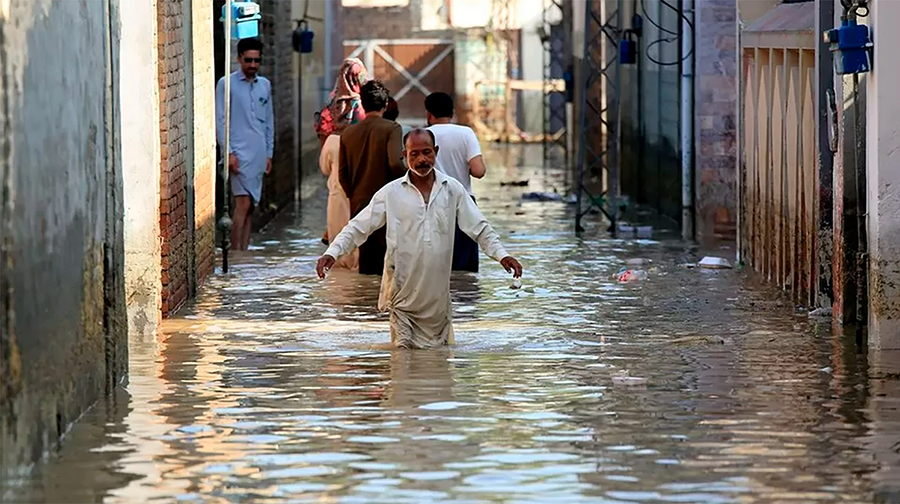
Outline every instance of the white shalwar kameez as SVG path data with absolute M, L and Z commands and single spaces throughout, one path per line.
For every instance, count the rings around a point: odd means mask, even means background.
M 378 306 L 381 311 L 390 311 L 391 339 L 395 346 L 409 348 L 432 348 L 454 343 L 451 315 L 450 280 L 455 231 L 456 225 L 479 244 L 484 253 L 498 262 L 508 255 L 496 233 L 459 182 L 436 170 L 435 180 L 428 204 L 409 178 L 409 174 L 386 185 L 375 194 L 370 202 L 333 240 L 325 254 L 338 259 L 363 243 L 371 233 L 386 224 L 387 249 Z

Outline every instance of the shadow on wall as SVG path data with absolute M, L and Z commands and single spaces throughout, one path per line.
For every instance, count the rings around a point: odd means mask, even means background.
M 676 146 L 664 135 L 659 142 L 649 142 L 638 128 L 623 124 L 620 158 L 621 162 L 620 179 L 622 194 L 629 197 L 636 206 L 633 210 L 639 213 L 650 213 L 654 215 L 654 225 L 659 228 L 681 228 L 681 160 Z
M 0 370 L 0 466 L 0 479 L 5 480 L 49 450 L 77 417 L 123 379 L 127 364 L 123 260 L 124 256 L 122 179 L 115 133 L 117 97 L 106 74 L 116 50 L 106 40 L 111 26 L 108 0 L 92 2 L 41 2 L 11 0 L 8 12 L 15 25 L 0 20 L 0 43 L 4 124 L 5 155 L 9 162 L 5 180 L 3 220 L 4 232 L 11 241 L 3 271 L 3 284 L 12 290 L 5 303 Z

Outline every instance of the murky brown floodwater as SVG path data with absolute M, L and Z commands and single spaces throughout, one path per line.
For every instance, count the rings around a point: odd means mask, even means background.
M 480 204 L 526 267 L 523 290 L 514 291 L 499 265 L 484 263 L 481 275 L 454 279 L 457 346 L 441 351 L 390 350 L 386 317 L 375 312 L 378 279 L 338 274 L 319 282 L 313 270 L 324 222 L 321 197 L 307 204 L 300 215 L 285 215 L 255 242 L 259 246 L 226 274 L 212 278 L 195 306 L 169 322 L 157 341 L 132 341 L 130 385 L 112 401 L 94 408 L 72 429 L 60 451 L 35 470 L 11 500 L 21 502 L 388 502 L 776 502 L 781 501 L 900 502 L 900 395 L 897 377 L 872 378 L 853 345 L 808 322 L 769 290 L 747 291 L 741 271 L 712 272 L 677 268 L 678 263 L 699 258 L 681 243 L 573 237 L 571 210 L 565 203 L 516 203 L 521 192 L 564 186 L 558 172 L 514 167 L 522 163 L 515 151 L 494 151 L 489 178 L 476 184 Z M 630 256 L 651 258 L 659 270 L 645 282 L 621 286 L 610 278 Z M 500 187 L 499 180 L 530 178 L 529 188 Z M 526 151 L 526 159 L 540 160 L 540 150 Z

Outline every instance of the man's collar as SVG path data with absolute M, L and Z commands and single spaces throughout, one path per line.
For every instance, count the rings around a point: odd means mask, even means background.
M 443 173 L 435 168 L 433 172 L 435 176 L 435 184 L 445 185 L 448 181 L 448 176 Z M 412 182 L 410 176 L 411 170 L 407 170 L 403 178 L 403 183 L 410 184 L 411 186 Z
M 250 80 L 242 70 L 239 70 L 235 73 L 237 73 L 240 79 L 246 81 L 251 81 Z M 254 76 L 251 82 L 255 82 L 258 80 L 258 76 Z

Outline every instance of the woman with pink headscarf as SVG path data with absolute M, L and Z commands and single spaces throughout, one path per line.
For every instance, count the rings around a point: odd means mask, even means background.
M 350 208 L 349 201 L 338 180 L 339 170 L 338 163 L 340 140 L 339 136 L 343 129 L 364 119 L 365 115 L 360 99 L 360 88 L 368 80 L 366 70 L 361 61 L 355 58 L 344 59 L 337 81 L 329 97 L 329 103 L 316 114 L 316 131 L 322 143 L 322 148 L 319 162 L 321 171 L 328 179 L 329 195 L 327 209 L 327 228 L 322 240 L 326 244 L 350 221 Z M 341 262 L 335 266 L 354 270 L 358 269 L 358 252 L 342 258 Z
M 367 69 L 358 58 L 348 58 L 343 61 L 333 89 L 329 96 L 329 103 L 316 113 L 315 128 L 320 140 L 324 143 L 328 136 L 334 133 L 340 133 L 346 126 L 357 123 L 366 117 L 360 101 L 360 87 L 368 81 Z

